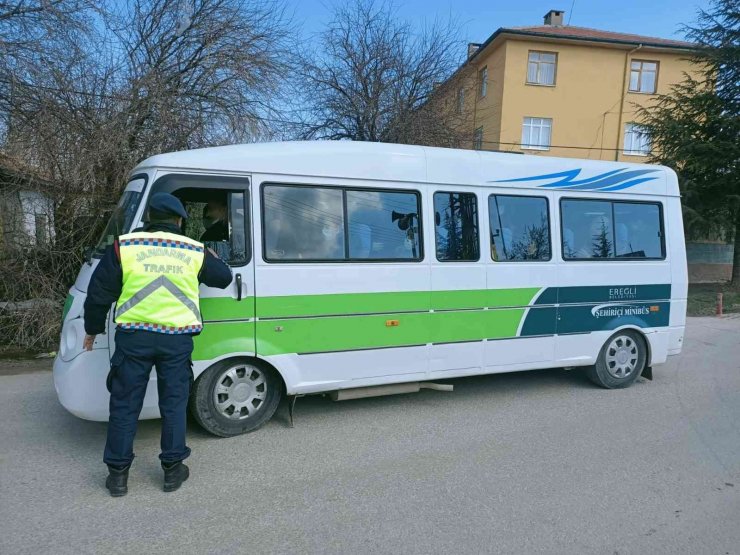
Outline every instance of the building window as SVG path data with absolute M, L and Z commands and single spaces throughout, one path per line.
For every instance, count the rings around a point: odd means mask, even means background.
M 552 118 L 547 118 L 525 117 L 523 125 L 521 145 L 522 149 L 549 150 L 551 142 Z
M 413 191 L 361 190 L 300 186 L 266 185 L 263 189 L 264 258 L 271 262 L 318 262 L 395 260 L 402 261 L 417 261 L 422 259 L 420 209 L 420 195 Z
M 457 97 L 457 101 L 456 110 L 458 114 L 459 114 L 463 113 L 464 109 L 465 97 L 465 92 L 463 87 L 462 87 L 458 90 Z
M 555 79 L 557 59 L 557 54 L 552 52 L 548 52 L 530 51 L 528 59 L 527 83 L 541 85 L 549 85 L 551 86 L 555 84 Z
M 479 92 L 480 98 L 484 98 L 487 94 L 488 69 L 485 67 L 479 71 L 480 93 Z
M 654 61 L 632 60 L 631 65 L 629 91 L 643 93 L 652 94 L 656 92 L 657 83 L 658 63 Z
M 650 138 L 644 127 L 633 123 L 629 123 L 625 125 L 624 138 L 624 149 L 623 153 L 626 155 L 630 155 L 647 156 L 650 152 Z
M 479 257 L 479 251 L 477 201 L 475 194 L 470 193 L 439 192 L 434 194 L 436 252 L 438 261 L 477 261 Z
M 474 131 L 473 148 L 477 150 L 481 150 L 483 142 L 483 127 L 481 126 Z
M 626 258 L 633 259 L 660 259 L 666 256 L 663 242 L 661 206 L 656 203 L 563 199 L 561 205 L 563 259 L 567 260 L 604 259 Z
M 489 200 L 489 219 L 491 238 L 491 256 L 494 261 L 550 261 L 551 255 L 548 204 L 546 198 L 509 195 L 490 195 Z

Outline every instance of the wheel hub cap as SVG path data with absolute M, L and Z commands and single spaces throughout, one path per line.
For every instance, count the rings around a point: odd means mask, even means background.
M 244 383 L 239 383 L 234 387 L 233 392 L 234 400 L 242 403 L 249 398 L 250 389 L 248 384 Z
M 613 339 L 608 346 L 605 357 L 607 370 L 613 377 L 622 379 L 631 375 L 637 368 L 640 353 L 638 346 L 631 337 L 624 335 L 620 335 Z
M 217 379 L 213 397 L 214 403 L 218 412 L 229 419 L 242 420 L 255 415 L 263 405 L 267 392 L 267 385 L 264 373 L 259 368 L 246 364 L 241 364 L 226 369 Z

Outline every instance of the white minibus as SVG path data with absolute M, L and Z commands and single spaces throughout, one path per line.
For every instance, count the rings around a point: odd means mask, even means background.
M 171 192 L 182 200 L 190 215 L 183 232 L 213 248 L 232 268 L 234 280 L 226 291 L 201 287 L 201 311 L 206 325 L 195 341 L 190 409 L 199 423 L 210 432 L 223 437 L 251 431 L 270 419 L 284 394 L 290 397 L 329 392 L 337 398 L 409 391 L 439 379 L 534 369 L 584 366 L 594 383 L 607 388 L 625 387 L 681 351 L 686 313 L 687 270 L 679 191 L 675 172 L 660 166 L 387 144 L 325 141 L 236 145 L 155 155 L 136 167 L 92 257 L 82 268 L 65 304 L 60 348 L 54 366 L 54 382 L 61 404 L 81 419 L 108 419 L 107 373 L 116 362 L 112 314 L 107 333 L 97 337 L 92 352 L 83 351 L 83 306 L 90 278 L 103 251 L 119 235 L 145 224 L 147 201 L 155 191 Z M 151 374 L 141 418 L 159 417 L 155 372 Z M 205 234 L 204 207 L 222 212 L 221 234 Z

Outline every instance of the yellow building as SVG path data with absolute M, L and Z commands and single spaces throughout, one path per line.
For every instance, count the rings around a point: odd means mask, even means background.
M 692 71 L 690 43 L 563 25 L 564 12 L 552 10 L 545 17 L 544 25 L 533 27 L 500 28 L 483 43 L 469 45 L 467 61 L 453 77 L 437 90 L 446 98 L 445 104 L 460 115 L 465 134 L 472 137 L 474 148 L 582 158 L 638 162 L 646 161 L 650 146 L 649 141 L 640 128 L 636 108 L 648 103 L 658 94 L 670 92 L 671 86 L 683 79 L 683 73 Z

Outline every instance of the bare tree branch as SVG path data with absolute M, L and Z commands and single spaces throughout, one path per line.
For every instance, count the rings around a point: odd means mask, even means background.
M 23 301 L 47 293 L 52 300 L 62 298 L 80 267 L 83 246 L 93 244 L 110 210 L 119 196 L 129 170 L 140 160 L 156 153 L 271 137 L 278 125 L 285 75 L 290 72 L 294 33 L 281 0 L 133 0 L 129 2 L 68 0 L 43 0 L 12 3 L 0 1 L 0 147 L 6 156 L 22 165 L 27 174 L 44 178 L 38 188 L 51 202 L 49 241 L 41 245 L 14 243 L 0 250 L 0 301 Z M 16 197 L 33 184 L 24 179 L 2 185 L 0 203 Z M 0 343 L 8 338 L 2 320 L 0 313 Z M 41 342 L 56 343 L 54 336 L 47 336 Z
M 444 145 L 459 143 L 461 134 L 469 134 L 463 114 L 425 109 L 436 85 L 447 80 L 458 66 L 457 54 L 461 45 L 454 21 L 442 22 L 436 21 L 416 33 L 407 22 L 399 21 L 391 4 L 369 0 L 357 0 L 337 8 L 333 20 L 320 38 L 321 48 L 316 54 L 303 57 L 301 75 L 310 107 L 309 121 L 313 122 L 303 134 L 308 137 Z

